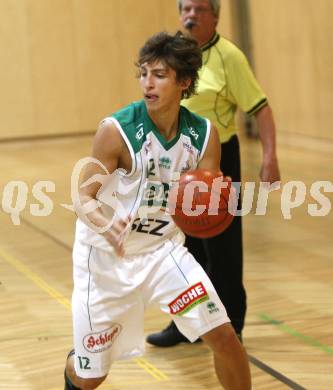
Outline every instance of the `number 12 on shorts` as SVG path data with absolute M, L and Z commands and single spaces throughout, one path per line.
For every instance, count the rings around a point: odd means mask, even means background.
M 91 369 L 90 364 L 90 359 L 86 357 L 84 357 L 78 356 L 79 361 L 80 369 L 87 369 L 87 370 Z

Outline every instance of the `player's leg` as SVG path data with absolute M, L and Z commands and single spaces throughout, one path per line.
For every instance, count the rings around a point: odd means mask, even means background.
M 64 390 L 90 390 L 95 389 L 105 380 L 106 376 L 98 378 L 93 378 L 85 379 L 78 377 L 75 371 L 74 364 L 74 350 L 72 350 L 68 356 L 66 363 L 65 371 L 64 375 L 65 379 L 65 385 Z
M 166 256 L 159 268 L 159 272 L 154 272 L 148 284 L 150 288 L 152 297 L 159 302 L 162 311 L 170 314 L 180 332 L 192 342 L 201 337 L 211 346 L 214 352 L 218 376 L 221 382 L 226 385 L 226 389 L 245 390 L 250 389 L 249 368 L 246 354 L 231 325 L 225 309 L 206 273 L 189 252 L 181 245 L 174 245 L 170 255 Z
M 224 324 L 215 328 L 209 332 L 201 336 L 204 341 L 210 346 L 214 354 L 215 371 L 220 382 L 226 390 L 251 390 L 251 381 L 249 365 L 246 353 L 244 348 L 240 342 L 233 328 L 230 324 Z
M 97 331 L 92 325 L 98 314 L 93 312 L 93 302 L 89 297 L 96 294 L 92 283 L 94 278 L 94 272 L 91 274 L 90 265 L 95 261 L 94 250 L 91 246 L 82 244 L 77 240 L 74 245 L 73 252 L 73 263 L 74 289 L 72 297 L 72 308 L 74 341 L 74 348 L 67 356 L 65 370 L 65 390 L 88 389 L 95 389 L 103 382 L 107 375 L 107 372 L 101 373 L 98 367 L 101 361 L 106 358 L 102 358 L 103 353 L 99 353 L 95 356 L 90 351 L 86 350 L 86 343 L 87 335 L 92 334 Z
M 112 257 L 109 253 L 76 242 L 73 250 L 74 270 L 74 288 L 72 302 L 74 345 L 75 352 L 67 358 L 65 376 L 66 385 L 69 390 L 82 389 L 95 389 L 104 381 L 111 367 L 112 362 L 121 358 L 128 358 L 142 353 L 144 347 L 143 326 L 143 302 L 136 297 L 135 290 L 135 284 L 129 286 L 128 281 L 132 276 L 127 273 L 131 271 L 126 265 L 125 258 Z M 137 323 L 133 328 L 134 318 Z
M 241 235 L 241 222 L 239 217 L 236 217 L 230 227 L 221 235 L 208 240 L 207 250 L 209 254 L 209 266 L 206 270 L 221 299 L 225 306 L 234 328 L 237 333 L 241 334 L 244 324 L 246 309 L 246 294 L 243 285 L 243 267 L 241 242 L 239 242 L 239 235 Z
M 146 340 L 149 344 L 161 347 L 171 347 L 183 342 L 186 343 L 191 343 L 178 329 L 173 320 L 167 326 L 159 332 L 148 335 Z M 207 262 L 202 240 L 186 236 L 185 246 L 192 249 L 190 251 L 195 258 L 198 259 L 199 264 L 205 269 L 205 266 Z M 200 343 L 201 339 L 200 338 L 195 341 Z

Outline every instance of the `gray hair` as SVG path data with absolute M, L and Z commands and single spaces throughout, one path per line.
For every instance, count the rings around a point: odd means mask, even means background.
M 216 18 L 219 18 L 220 8 L 220 0 L 209 0 L 210 5 L 212 9 L 213 13 Z M 183 4 L 183 0 L 177 0 L 178 7 L 179 13 L 181 13 Z

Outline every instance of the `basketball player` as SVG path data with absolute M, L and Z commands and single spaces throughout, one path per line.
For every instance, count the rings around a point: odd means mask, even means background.
M 93 143 L 93 156 L 99 163 L 90 163 L 85 173 L 85 182 L 105 174 L 105 167 L 112 177 L 105 177 L 104 184 L 92 183 L 81 188 L 80 196 L 83 206 L 77 206 L 76 211 L 80 217 L 83 207 L 95 205 L 101 206 L 88 213 L 90 228 L 78 219 L 73 255 L 74 267 L 73 318 L 75 349 L 68 355 L 65 373 L 65 389 L 95 389 L 105 380 L 113 361 L 122 358 L 130 358 L 142 354 L 144 349 L 143 319 L 145 307 L 156 302 L 163 312 L 169 313 L 182 333 L 193 342 L 200 337 L 210 346 L 214 354 L 217 377 L 225 389 L 246 390 L 251 389 L 249 368 L 246 354 L 231 325 L 225 309 L 206 274 L 183 245 L 185 236 L 175 225 L 171 217 L 165 211 L 168 189 L 176 174 L 189 169 L 198 168 L 219 171 L 220 149 L 217 132 L 210 122 L 180 106 L 180 100 L 190 96 L 194 91 L 199 69 L 202 63 L 200 51 L 195 41 L 178 33 L 173 36 L 160 32 L 148 40 L 140 51 L 138 63 L 143 100 L 131 104 L 101 122 Z M 111 211 L 99 202 L 102 196 L 111 198 L 117 191 L 118 205 L 112 216 L 112 226 L 100 234 L 95 232 L 110 224 Z M 143 208 L 146 214 L 144 218 L 139 217 Z

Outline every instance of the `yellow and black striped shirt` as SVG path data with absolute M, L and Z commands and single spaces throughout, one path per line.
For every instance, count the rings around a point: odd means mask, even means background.
M 236 134 L 235 115 L 237 107 L 251 115 L 255 114 L 257 111 L 267 104 L 267 98 L 258 83 L 251 69 L 245 56 L 240 49 L 235 46 L 232 42 L 216 34 L 207 44 L 202 47 L 203 57 L 203 66 L 199 73 L 199 80 L 197 88 L 197 94 L 188 99 L 182 100 L 182 105 L 199 115 L 208 118 L 218 129 L 220 140 L 222 143 L 228 141 L 232 135 Z

